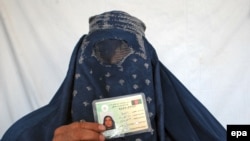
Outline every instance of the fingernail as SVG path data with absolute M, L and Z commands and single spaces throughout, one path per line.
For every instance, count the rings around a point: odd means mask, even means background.
M 101 130 L 105 130 L 106 129 L 104 125 L 100 125 L 97 127 Z
M 99 140 L 101 141 L 105 141 L 105 138 L 102 134 L 99 136 Z

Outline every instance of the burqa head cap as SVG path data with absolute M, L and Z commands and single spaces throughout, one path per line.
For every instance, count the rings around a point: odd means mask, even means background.
M 121 11 L 109 11 L 111 12 L 106 12 L 99 15 L 97 15 L 90 17 L 89 22 L 89 32 L 91 33 L 98 30 L 113 29 L 119 29 L 130 32 L 135 34 L 144 35 L 144 32 L 146 28 L 145 24 L 139 19 L 133 16 L 132 16 L 125 12 Z
M 109 11 L 98 15 L 93 16 L 89 18 L 89 32 L 84 39 L 82 45 L 82 51 L 84 56 L 81 56 L 80 61 L 81 62 L 83 57 L 84 58 L 92 54 L 92 47 L 97 43 L 108 39 L 112 39 L 116 40 L 125 41 L 132 51 L 133 52 L 138 55 L 144 59 L 148 58 L 147 57 L 146 49 L 145 44 L 145 36 L 144 31 L 145 33 L 146 28 L 145 24 L 139 19 L 133 16 L 132 16 L 125 12 L 121 11 Z M 109 41 L 108 40 L 109 44 L 114 44 Z M 111 51 L 109 50 L 109 52 L 113 52 Z M 105 51 L 108 52 L 108 50 Z

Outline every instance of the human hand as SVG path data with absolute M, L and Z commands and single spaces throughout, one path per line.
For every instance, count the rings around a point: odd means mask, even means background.
M 54 133 L 53 141 L 104 141 L 105 139 L 105 138 L 102 134 L 102 133 L 105 129 L 105 126 L 97 123 L 87 122 L 75 122 L 68 125 L 64 125 L 57 128 Z

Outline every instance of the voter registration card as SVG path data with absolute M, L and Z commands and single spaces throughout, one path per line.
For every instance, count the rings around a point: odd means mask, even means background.
M 114 138 L 119 137 L 146 132 L 150 132 L 151 130 L 151 125 L 148 114 L 147 105 L 145 99 L 144 93 L 137 93 L 135 94 L 131 94 L 117 97 L 107 98 L 97 100 L 93 101 L 93 109 L 94 113 L 95 121 L 106 126 L 106 131 L 102 134 L 107 138 Z

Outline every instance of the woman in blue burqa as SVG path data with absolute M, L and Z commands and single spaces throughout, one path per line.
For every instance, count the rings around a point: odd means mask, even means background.
M 218 121 L 213 116 L 159 60 L 155 51 L 151 44 L 149 43 L 144 34 L 146 28 L 143 22 L 137 18 L 121 11 L 111 11 L 94 16 L 89 19 L 89 33 L 82 36 L 76 45 L 72 54 L 67 75 L 59 89 L 49 104 L 33 112 L 22 118 L 12 125 L 3 136 L 2 141 L 75 141 L 104 140 L 103 132 L 106 128 L 101 124 L 95 122 L 94 117 L 92 103 L 95 100 L 120 96 L 136 93 L 144 93 L 148 110 L 149 119 L 152 129 L 147 132 L 105 140 L 121 141 L 119 140 L 135 141 L 226 141 L 226 131 Z

